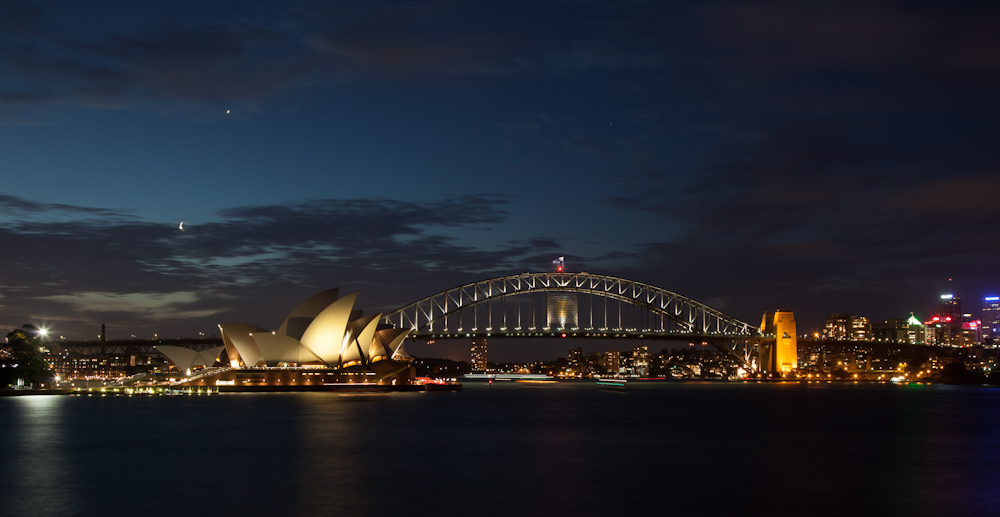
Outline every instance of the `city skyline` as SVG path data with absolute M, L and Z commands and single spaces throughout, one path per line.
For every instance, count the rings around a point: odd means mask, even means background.
M 228 321 L 255 321 L 266 327 L 303 297 L 327 287 L 362 293 L 357 306 L 378 313 L 467 282 L 552 267 L 552 260 L 564 256 L 567 270 L 619 276 L 672 290 L 754 324 L 765 311 L 793 310 L 802 329 L 820 328 L 831 312 L 882 318 L 928 317 L 941 293 L 959 295 L 977 314 L 983 297 L 1000 295 L 996 221 L 1000 191 L 997 105 L 992 86 L 1000 73 L 997 7 L 977 4 L 912 5 L 889 2 L 718 2 L 673 5 L 524 3 L 499 10 L 478 6 L 383 2 L 364 6 L 303 2 L 294 5 L 180 2 L 159 6 L 0 3 L 0 136 L 1 212 L 0 329 L 41 324 L 70 339 L 92 339 L 106 323 L 109 337 L 198 335 Z

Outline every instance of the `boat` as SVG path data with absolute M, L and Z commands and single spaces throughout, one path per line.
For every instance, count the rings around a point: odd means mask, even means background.
M 627 379 L 609 378 L 597 378 L 597 385 L 605 389 L 624 390 L 626 387 Z

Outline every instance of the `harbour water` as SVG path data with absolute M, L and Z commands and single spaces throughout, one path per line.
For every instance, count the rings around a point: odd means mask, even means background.
M 35 396 L 0 398 L 0 514 L 21 516 L 166 515 L 636 515 L 1000 515 L 1000 389 L 980 387 L 752 383 L 630 382 L 625 391 L 603 390 L 590 381 L 552 384 L 468 383 L 462 392 L 381 394 L 346 396 L 329 393 L 269 393 L 163 397 Z

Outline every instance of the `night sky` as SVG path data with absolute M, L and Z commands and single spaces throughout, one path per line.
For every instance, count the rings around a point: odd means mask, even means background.
M 94 339 L 105 322 L 109 339 L 213 333 L 218 323 L 237 321 L 275 328 L 298 301 L 329 287 L 362 292 L 357 305 L 369 312 L 388 310 L 458 284 L 519 272 L 548 270 L 557 256 L 565 256 L 568 269 L 626 277 L 675 291 L 756 324 L 765 310 L 793 309 L 801 331 L 817 328 L 831 311 L 887 318 L 930 315 L 941 293 L 955 292 L 976 315 L 983 295 L 1000 293 L 1000 30 L 1000 8 L 983 2 L 559 2 L 160 2 L 0 2 L 0 329 L 35 323 L 69 339 Z

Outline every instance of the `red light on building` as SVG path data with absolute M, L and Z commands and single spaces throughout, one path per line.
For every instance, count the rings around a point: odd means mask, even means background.
M 562 268 L 561 266 L 557 268 L 558 273 L 559 272 L 562 272 L 563 270 L 563 266 Z
M 563 332 L 561 335 L 562 338 L 565 338 L 566 336 L 565 332 L 564 334 Z

